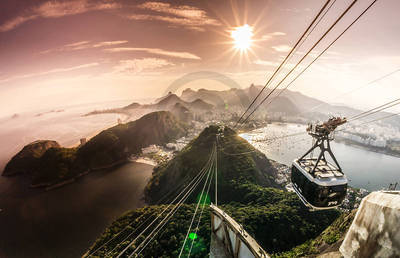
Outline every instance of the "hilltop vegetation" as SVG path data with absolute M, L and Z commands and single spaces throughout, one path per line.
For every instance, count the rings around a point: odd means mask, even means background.
M 351 211 L 353 212 L 345 213 L 341 214 L 339 218 L 338 218 L 316 238 L 308 241 L 296 247 L 289 251 L 276 254 L 274 257 L 278 258 L 289 257 L 295 257 L 314 256 L 325 253 L 332 252 L 337 252 L 355 216 L 356 210 Z
M 17 174 L 30 173 L 34 172 L 30 168 L 37 166 L 37 163 L 46 151 L 51 148 L 59 148 L 60 146 L 56 141 L 44 140 L 40 140 L 31 143 L 23 147 L 23 149 L 14 156 L 7 164 L 2 175 L 6 176 L 19 175 Z
M 304 207 L 295 194 L 282 190 L 275 180 L 276 171 L 265 155 L 256 150 L 232 130 L 226 127 L 219 139 L 218 166 L 218 198 L 219 206 L 245 228 L 268 253 L 277 253 L 288 251 L 292 248 L 318 236 L 325 229 L 339 216 L 339 212 L 335 210 L 310 212 Z M 152 204 L 159 203 L 168 203 L 176 193 L 171 189 L 178 189 L 197 174 L 206 162 L 220 128 L 216 126 L 209 126 L 170 161 L 155 168 L 153 175 L 145 191 L 147 201 Z M 129 212 L 113 223 L 94 244 L 90 250 L 95 250 L 105 243 L 104 247 L 94 256 L 116 255 L 132 241 L 146 226 L 148 222 L 139 227 L 148 217 L 155 218 L 165 206 L 161 205 L 154 205 Z M 183 242 L 195 206 L 196 194 L 186 201 L 186 205 L 180 208 L 172 219 L 147 247 L 142 253 L 143 257 L 176 257 Z M 195 246 L 194 257 L 204 257 L 208 254 L 210 239 L 210 217 L 208 208 L 203 214 Z M 129 255 L 144 238 L 142 235 L 127 253 Z M 125 227 L 129 228 L 112 241 L 108 241 Z M 134 233 L 118 246 L 116 245 L 133 232 Z M 208 197 L 212 200 L 214 194 L 211 190 Z M 211 189 L 215 188 L 211 183 Z
M 162 111 L 148 114 L 135 121 L 115 126 L 101 132 L 79 148 L 63 148 L 54 142 L 41 143 L 41 142 L 35 144 L 36 148 L 31 148 L 32 144 L 28 145 L 9 162 L 2 175 L 12 175 L 17 166 L 20 173 L 26 173 L 31 171 L 32 180 L 32 184 L 38 186 L 50 185 L 70 179 L 88 171 L 109 167 L 125 161 L 129 155 L 139 153 L 143 147 L 153 144 L 162 144 L 167 143 L 184 135 L 186 131 L 186 125 L 177 120 L 170 112 Z M 25 154 L 31 149 L 30 155 Z
M 241 190 L 245 184 L 253 184 L 261 186 L 280 187 L 275 181 L 276 171 L 264 154 L 257 150 L 246 141 L 237 135 L 238 134 L 226 126 L 218 141 L 218 146 L 219 150 L 218 157 L 218 189 L 224 194 L 220 197 L 223 202 L 237 201 Z M 171 185 L 181 184 L 194 177 L 206 163 L 213 147 L 217 140 L 216 136 L 219 132 L 219 126 L 209 126 L 196 138 L 194 139 L 168 163 L 162 164 L 154 169 L 153 176 L 147 185 L 145 193 L 148 202 L 151 203 L 159 199 L 169 191 Z
M 303 208 L 296 195 L 278 189 L 261 187 L 260 189 L 253 188 L 247 198 L 252 200 L 250 204 L 236 203 L 218 205 L 222 209 L 239 223 L 243 225 L 246 231 L 255 238 L 260 245 L 270 254 L 286 251 L 306 241 L 314 238 L 337 218 L 338 211 L 310 212 Z M 104 244 L 103 248 L 96 253 L 93 257 L 103 257 L 107 254 L 115 257 L 150 223 L 167 205 L 154 205 L 131 211 L 121 217 L 108 227 L 102 235 L 89 250 L 89 254 Z M 177 257 L 183 241 L 196 205 L 192 204 L 185 204 L 178 211 L 142 253 L 143 257 Z M 202 216 L 193 251 L 193 257 L 206 257 L 209 251 L 210 237 L 210 210 L 206 207 Z M 153 228 L 153 224 L 146 233 L 137 239 L 136 243 L 129 248 L 126 254 L 129 255 L 144 239 Z M 126 228 L 128 228 L 112 240 L 110 239 Z M 264 199 L 267 197 L 274 197 L 271 199 Z M 167 209 L 166 214 L 171 210 Z

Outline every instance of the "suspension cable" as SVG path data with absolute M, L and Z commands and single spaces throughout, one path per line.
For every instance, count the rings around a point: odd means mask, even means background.
M 149 235 L 148 237 L 152 236 L 142 248 L 139 252 L 135 253 L 137 257 L 150 243 L 161 230 L 168 222 L 174 215 L 187 199 L 188 198 L 190 194 L 186 196 L 185 200 L 173 208 L 174 209 L 172 213 L 161 225 L 154 233 L 150 234 Z M 140 246 L 139 247 L 128 257 L 132 257 Z M 142 242 L 143 243 L 144 243 L 146 239 Z M 209 168 L 207 173 L 209 173 Z
M 133 225 L 135 221 L 133 221 L 127 225 L 121 230 L 106 242 L 92 252 L 90 252 L 86 257 L 90 257 L 99 251 L 103 248 L 108 244 L 119 236 Z M 138 226 L 137 225 L 133 231 L 120 242 L 123 242 L 136 232 L 145 224 L 153 218 L 155 216 L 149 216 L 146 220 L 142 221 Z M 176 191 L 180 188 L 184 188 L 186 182 L 184 182 L 178 186 L 174 189 L 173 189 L 167 194 L 161 197 L 155 204 L 159 204 L 169 197 L 170 194 L 175 192 Z M 115 247 L 106 253 L 106 256 L 113 251 L 120 245 L 118 243 Z M 144 216 L 146 214 L 143 214 L 138 218 L 134 220 L 138 220 Z
M 156 219 L 151 222 L 134 240 L 129 243 L 127 247 L 122 250 L 117 257 L 118 258 L 137 240 L 140 236 L 144 234 L 144 232 L 148 229 L 154 224 L 157 219 L 161 217 L 161 216 L 178 198 L 189 188 L 188 192 L 185 194 L 177 204 L 179 204 L 185 197 L 186 196 L 191 193 L 201 180 L 204 176 L 206 172 L 205 171 L 210 162 L 212 156 L 210 154 L 210 156 L 206 164 L 187 186 L 183 189 L 171 203 L 156 217 Z M 168 215 L 169 214 L 165 215 L 168 216 Z
M 394 100 L 379 106 L 363 112 L 357 115 L 355 115 L 350 118 L 349 117 L 349 121 L 354 120 L 365 117 L 365 116 L 381 111 L 391 107 L 399 104 L 400 98 Z
M 182 245 L 179 256 L 178 257 L 180 258 L 182 255 L 186 242 L 190 232 L 192 226 L 196 215 L 197 213 L 198 208 L 200 204 L 202 196 L 203 196 L 206 185 L 206 183 L 205 183 L 201 192 L 199 200 L 197 203 L 196 208 L 193 215 L 191 222 L 187 231 L 186 236 Z M 207 183 L 210 174 L 211 168 L 207 176 L 206 181 Z M 214 146 L 213 150 L 215 155 L 215 144 L 214 142 Z M 213 158 L 214 160 L 214 157 Z
M 216 148 L 215 163 L 215 204 L 217 207 L 218 203 L 218 195 L 217 191 L 218 177 L 218 148 L 219 140 L 217 135 L 217 144 Z
M 106 255 L 107 256 L 120 246 L 120 244 L 125 242 L 125 240 L 129 239 L 132 235 L 138 231 L 138 229 L 139 229 L 151 219 L 155 217 L 154 216 L 150 216 L 138 226 L 119 243 L 118 244 L 114 246 L 114 248 L 107 252 Z M 165 195 L 156 202 L 156 204 L 159 204 L 171 194 L 180 188 L 184 188 L 185 187 L 185 183 L 189 183 L 187 182 L 183 182 L 182 184 L 174 189 L 173 189 L 166 195 Z M 102 245 L 104 246 L 110 242 L 114 239 L 124 231 L 130 227 L 134 222 L 133 220 L 133 222 L 129 224 L 121 231 L 115 236 L 104 244 Z M 93 252 L 91 255 L 95 254 L 96 252 L 101 249 L 101 247 L 97 249 L 97 251 Z M 145 215 L 143 213 L 139 218 L 140 220 L 140 218 Z
M 202 178 L 198 181 L 196 183 L 189 191 L 189 192 L 185 194 L 185 195 L 181 201 L 177 203 L 161 222 L 157 225 L 141 243 L 140 245 L 136 247 L 136 248 L 129 257 L 131 257 L 141 248 L 144 243 L 146 243 L 140 251 L 140 252 L 135 255 L 139 255 L 154 238 L 173 216 L 181 206 L 188 198 L 200 182 L 203 177 L 206 174 L 204 173 Z M 208 171 L 206 173 L 208 173 L 209 169 Z
M 162 229 L 174 215 L 187 199 L 190 196 L 188 195 L 183 202 L 178 205 L 172 209 L 174 209 L 174 211 L 173 212 L 166 221 L 164 221 L 158 229 L 152 234 L 151 233 L 151 237 L 147 242 L 142 248 L 139 252 L 136 253 L 136 257 L 146 248 L 155 237 Z M 135 251 L 128 257 L 132 257 L 135 253 L 136 249 Z
M 400 115 L 400 113 L 393 113 L 395 114 L 391 114 L 380 118 L 374 119 L 370 121 L 364 122 L 360 124 L 359 124 L 355 126 L 359 126 L 374 122 L 386 119 L 392 117 Z
M 326 36 L 336 25 L 347 13 L 354 5 L 357 1 L 358 0 L 353 0 L 352 2 L 346 9 L 336 20 L 320 38 L 307 52 L 297 63 L 284 77 L 267 95 L 253 110 L 245 119 L 242 123 L 242 124 L 246 123 L 251 116 L 271 95 L 286 79 L 302 62 L 311 52 Z
M 197 225 L 196 225 L 194 234 L 196 237 L 199 227 L 200 223 L 203 213 L 204 209 L 206 205 L 207 198 L 210 188 L 212 180 L 213 173 L 214 173 L 218 172 L 216 170 L 217 163 L 216 165 L 216 160 L 215 158 L 214 161 L 214 171 L 211 172 L 211 176 L 209 181 L 206 194 L 204 198 L 200 214 L 198 220 Z M 187 257 L 189 258 L 196 238 L 195 236 L 192 240 L 192 241 L 189 252 Z M 216 158 L 216 154 L 215 157 Z
M 336 0 L 334 0 L 331 5 L 327 8 L 323 15 L 322 15 L 318 21 L 314 26 L 309 32 L 301 43 L 299 44 L 298 49 L 302 48 L 301 47 L 306 41 L 310 35 L 315 29 L 323 19 L 336 2 Z M 294 55 L 293 53 L 289 59 L 288 59 L 287 63 L 289 62 Z M 282 91 L 279 92 L 278 96 L 280 95 Z M 275 99 L 277 97 L 276 95 Z M 272 101 L 273 100 L 269 101 L 272 102 Z M 267 106 L 269 104 L 268 102 Z M 286 87 L 288 87 L 287 85 Z
M 272 102 L 278 97 L 302 75 L 312 64 L 316 61 L 340 38 L 367 12 L 370 8 L 371 7 L 375 4 L 377 0 L 374 0 L 355 20 L 337 37 L 331 43 L 310 63 L 291 81 L 269 102 L 265 105 L 268 106 Z
M 291 55 L 295 50 L 305 36 L 306 34 L 311 28 L 331 0 L 327 0 L 326 2 L 304 32 L 293 47 L 285 58 L 272 75 L 264 86 L 253 100 L 246 110 L 241 116 L 234 126 L 235 129 L 238 124 L 239 124 L 241 120 L 262 93 L 267 87 L 273 79 L 281 69 Z
M 334 100 L 340 98 L 341 98 L 361 89 L 387 78 L 400 71 L 399 67 L 398 69 L 395 70 L 371 81 L 361 86 L 346 92 L 342 94 L 338 95 L 333 98 Z M 329 104 L 325 102 L 323 102 L 307 110 L 303 111 L 297 114 L 303 114 L 314 110 L 317 108 Z

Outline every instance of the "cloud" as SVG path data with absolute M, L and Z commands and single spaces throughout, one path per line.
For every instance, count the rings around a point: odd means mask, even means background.
M 286 9 L 281 9 L 288 12 L 300 13 L 309 12 L 312 10 L 309 8 L 284 8 Z
M 274 32 L 273 32 L 262 35 L 261 38 L 260 38 L 255 41 L 268 41 L 275 38 L 280 37 L 287 35 L 286 33 L 278 31 Z
M 7 21 L 4 23 L 0 25 L 0 32 L 5 32 L 11 30 L 15 28 L 21 24 L 33 19 L 34 19 L 38 16 L 34 15 L 29 15 L 31 16 L 18 16 L 12 19 Z
M 278 64 L 278 63 L 265 60 L 257 59 L 259 60 L 255 60 L 253 63 L 258 65 L 269 66 L 277 66 Z
M 131 73 L 136 74 L 144 71 L 148 71 L 167 66 L 175 65 L 174 64 L 164 59 L 156 58 L 143 58 L 143 59 L 121 60 L 120 59 L 119 64 L 113 67 L 113 73 Z
M 278 52 L 287 52 L 291 50 L 292 48 L 290 46 L 286 45 L 279 45 L 277 46 L 272 46 L 273 49 Z
M 80 69 L 93 67 L 99 65 L 99 63 L 95 62 L 93 63 L 84 64 L 80 65 L 71 67 L 63 68 L 57 68 L 46 71 L 34 73 L 19 75 L 3 79 L 0 79 L 0 83 L 3 83 L 19 79 L 23 79 L 37 76 L 41 76 L 55 73 L 66 72 Z
M 288 35 L 286 33 L 282 32 L 273 32 L 268 35 L 275 36 L 283 36 Z
M 89 43 L 89 41 L 80 41 L 78 42 L 72 43 L 64 45 L 66 47 L 78 47 Z
M 100 42 L 96 44 L 93 45 L 93 47 L 100 47 L 109 46 L 123 44 L 129 42 L 126 40 L 122 40 L 120 41 L 106 41 Z
M 283 32 L 273 32 L 271 33 L 270 33 L 263 35 L 259 41 L 266 41 L 271 39 L 275 37 L 284 36 L 287 34 Z
M 114 48 L 104 49 L 105 52 L 117 52 L 136 51 L 142 51 L 153 54 L 167 56 L 188 59 L 200 60 L 201 58 L 198 56 L 194 54 L 187 52 L 181 52 L 171 51 L 155 48 L 139 48 L 125 47 L 123 48 Z
M 90 44 L 90 41 L 81 41 L 68 44 L 61 46 L 63 47 L 54 48 L 46 50 L 40 52 L 40 54 L 46 54 L 51 52 L 62 51 L 68 51 L 85 49 L 92 48 L 97 48 L 122 44 L 129 42 L 126 40 L 120 40 L 118 41 L 105 41 L 92 44 Z
M 208 16 L 204 10 L 194 7 L 186 5 L 173 6 L 169 3 L 153 2 L 147 2 L 137 6 L 138 10 L 139 9 L 155 12 L 161 14 L 136 14 L 127 16 L 128 19 L 137 20 L 156 20 L 166 22 L 172 24 L 176 26 L 181 26 L 190 29 L 200 31 L 204 31 L 204 26 L 217 26 L 221 25 L 219 21 Z
M 87 0 L 75 0 L 71 1 L 48 1 L 40 5 L 30 9 L 24 11 L 24 13 L 18 16 L 11 19 L 0 25 L 0 32 L 4 32 L 9 31 L 30 20 L 38 18 L 57 18 L 65 16 L 78 14 L 91 11 L 102 10 L 115 9 L 120 7 L 120 5 L 109 1 L 103 1 L 99 3 L 90 2 Z

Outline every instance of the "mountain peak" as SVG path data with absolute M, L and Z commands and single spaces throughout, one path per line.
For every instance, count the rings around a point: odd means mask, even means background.
M 6 176 L 19 174 L 27 172 L 25 169 L 27 167 L 32 169 L 38 159 L 43 156 L 46 151 L 51 148 L 59 148 L 61 147 L 58 142 L 50 140 L 37 140 L 27 145 L 10 160 L 7 164 L 2 174 Z
M 186 93 L 195 92 L 194 90 L 190 88 L 186 88 L 186 89 L 182 91 L 182 93 Z
M 178 102 L 182 102 L 182 100 L 175 94 L 171 93 L 169 94 L 156 103 L 156 105 L 163 106 L 167 106 L 174 105 Z
M 190 103 L 190 107 L 196 109 L 206 110 L 210 110 L 210 109 L 214 108 L 214 105 L 210 104 L 199 98 L 196 99 Z

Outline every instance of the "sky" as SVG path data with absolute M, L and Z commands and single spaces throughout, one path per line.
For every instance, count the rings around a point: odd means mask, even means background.
M 170 84 L 184 75 L 201 71 L 218 72 L 233 79 L 242 87 L 248 87 L 251 83 L 263 85 L 307 27 L 325 2 L 320 0 L 240 0 L 195 1 L 77 0 L 66 1 L 54 0 L 2 0 L 0 4 L 0 117 L 22 112 L 95 102 L 129 99 L 150 99 L 162 96 Z M 378 0 L 376 4 L 289 88 L 331 103 L 340 103 L 359 108 L 370 108 L 394 99 L 400 95 L 400 71 L 373 84 L 368 83 L 400 68 L 400 49 L 398 43 L 400 36 L 400 22 L 398 18 L 399 0 Z M 331 0 L 335 3 L 324 18 L 293 57 L 283 72 L 288 71 L 346 8 L 353 0 Z M 304 67 L 370 4 L 372 0 L 358 0 L 354 6 L 315 49 L 299 68 Z M 231 36 L 232 29 L 246 24 L 252 29 L 252 41 L 248 50 L 238 51 Z M 226 86 L 212 80 L 203 79 L 188 83 L 184 87 L 226 90 Z M 361 89 L 341 98 L 344 93 L 360 87 Z

